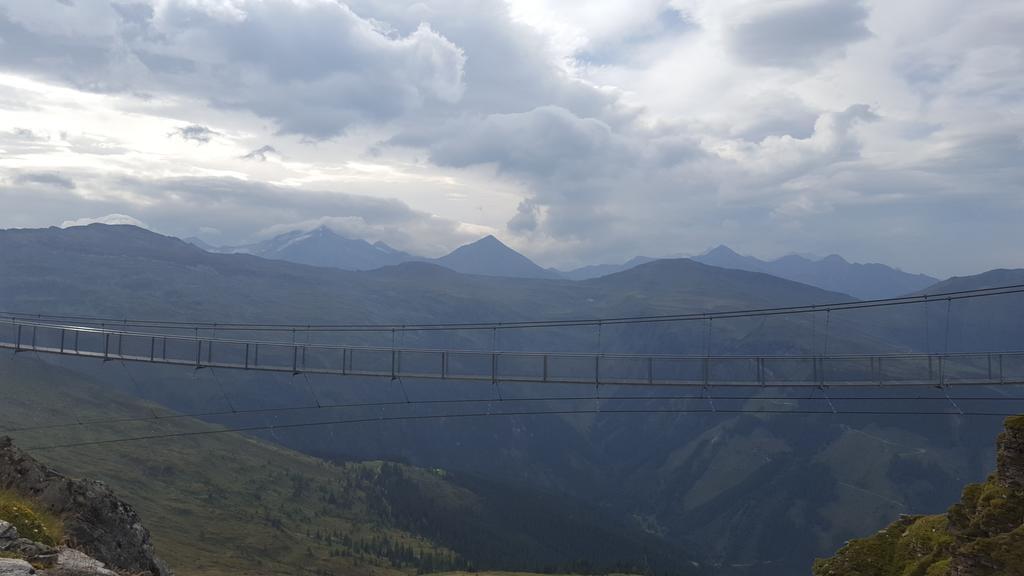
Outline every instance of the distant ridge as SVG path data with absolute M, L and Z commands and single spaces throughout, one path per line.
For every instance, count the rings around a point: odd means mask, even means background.
M 889 266 L 873 263 L 866 264 L 852 263 L 838 255 L 816 258 L 799 255 L 789 255 L 770 261 L 765 261 L 751 256 L 741 255 L 724 245 L 720 245 L 703 254 L 690 258 L 700 263 L 723 268 L 764 273 L 831 291 L 847 294 L 862 299 L 884 298 L 905 295 L 923 290 L 938 283 L 939 279 L 923 274 L 911 274 Z M 573 280 L 586 280 L 625 271 L 656 260 L 665 259 L 639 256 L 619 265 L 609 264 L 588 266 L 561 272 L 562 277 Z
M 770 261 L 764 261 L 754 257 L 740 255 L 723 244 L 693 259 L 706 264 L 727 268 L 768 273 L 779 277 L 796 281 L 828 290 L 845 293 L 863 299 L 887 298 L 916 292 L 938 283 L 939 279 L 923 274 L 911 274 L 892 267 L 876 263 L 852 263 L 835 254 L 816 260 L 797 255 L 789 255 Z

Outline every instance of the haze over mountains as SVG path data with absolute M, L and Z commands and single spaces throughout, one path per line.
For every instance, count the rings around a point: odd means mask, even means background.
M 383 242 L 370 243 L 360 239 L 351 239 L 341 236 L 325 225 L 309 231 L 290 231 L 261 242 L 247 245 L 218 247 L 212 246 L 197 238 L 189 238 L 187 241 L 207 251 L 222 253 L 244 253 L 270 259 L 283 260 L 309 265 L 338 268 L 348 270 L 369 270 L 419 259 L 415 256 L 392 248 Z
M 491 235 L 458 248 L 449 254 L 435 260 L 397 250 L 380 241 L 371 244 L 365 240 L 346 238 L 324 225 L 309 231 L 291 231 L 254 244 L 239 246 L 214 247 L 197 238 L 189 238 L 187 241 L 209 252 L 250 254 L 265 258 L 353 271 L 372 270 L 386 266 L 415 261 L 432 262 L 461 273 L 494 276 L 533 278 L 556 278 L 558 274 L 540 267 L 526 257 L 510 248 Z
M 436 259 L 427 258 L 397 250 L 380 241 L 372 244 L 364 240 L 344 237 L 325 225 L 309 231 L 292 231 L 255 244 L 230 247 L 214 247 L 196 238 L 186 240 L 207 251 L 223 253 L 245 253 L 271 259 L 350 270 L 370 270 L 412 261 L 432 262 L 461 273 L 501 277 L 586 280 L 624 271 L 657 259 L 639 255 L 620 265 L 610 264 L 591 265 L 567 271 L 543 268 L 491 235 L 456 249 L 449 254 Z M 912 274 L 881 264 L 852 263 L 837 255 L 816 259 L 793 254 L 769 261 L 738 254 L 723 244 L 703 254 L 691 258 L 696 261 L 719 267 L 764 273 L 864 299 L 886 298 L 912 293 L 937 283 L 939 279 L 922 274 Z
M 412 422 L 328 429 L 280 429 L 262 438 L 302 452 L 335 461 L 388 460 L 486 478 L 495 501 L 536 501 L 537 491 L 582 501 L 618 527 L 609 539 L 632 538 L 637 529 L 651 536 L 678 574 L 695 550 L 702 565 L 718 566 L 716 574 L 782 576 L 806 573 L 813 557 L 830 554 L 846 539 L 878 529 L 903 512 L 937 512 L 957 495 L 964 480 L 980 479 L 991 466 L 990 439 L 999 422 L 986 419 L 880 417 L 834 414 L 801 417 L 728 413 L 749 401 L 718 400 L 722 413 L 627 415 L 602 412 L 588 417 L 520 416 L 473 421 Z M 428 262 L 410 262 L 362 273 L 265 259 L 246 254 L 217 254 L 134 227 L 96 225 L 65 229 L 0 231 L 0 309 L 124 318 L 307 323 L 466 322 L 601 317 L 743 309 L 834 302 L 844 295 L 761 273 L 712 266 L 686 259 L 659 260 L 592 280 L 505 278 L 461 274 Z M 493 383 L 441 383 L 344 378 L 240 374 L 69 360 L 63 365 L 89 375 L 116 392 L 186 413 L 306 405 L 315 397 L 324 404 L 432 400 L 470 395 L 493 405 L 539 391 L 530 385 L 502 384 L 500 402 Z M 409 334 L 405 345 L 434 348 L 530 350 L 539 349 L 665 354 L 799 354 L 821 350 L 825 318 L 776 317 L 717 321 L 707 342 L 703 322 L 609 326 L 600 334 L 589 328 L 501 332 L 499 341 L 475 332 Z M 994 350 L 1024 340 L 1019 307 L 975 303 L 832 315 L 828 347 L 835 354 L 927 349 L 941 341 L 951 352 L 978 345 Z M 1024 271 L 1001 271 L 957 280 L 956 287 L 1024 281 Z M 818 392 L 811 398 L 763 399 L 774 407 L 829 407 Z M 630 406 L 708 406 L 702 397 L 675 400 L 635 399 Z M 587 407 L 637 392 L 587 387 Z M 266 426 L 265 415 L 238 415 L 212 421 L 237 426 Z M 522 536 L 522 526 L 492 525 L 494 542 Z M 445 499 L 455 509 L 480 505 L 472 495 L 460 491 Z M 373 333 L 343 336 L 352 345 L 374 345 Z M 274 426 L 303 421 L 309 414 L 274 415 Z M 378 410 L 351 408 L 345 416 L 377 418 Z M 418 515 L 417 533 L 434 536 L 427 516 Z M 1005 409 L 1004 404 L 960 401 L 962 407 Z M 461 534 L 438 539 L 461 551 Z M 272 485 L 274 480 L 254 472 L 251 485 Z M 491 557 L 485 567 L 521 568 Z M 853 403 L 863 411 L 895 401 Z M 936 391 L 939 410 L 950 402 Z

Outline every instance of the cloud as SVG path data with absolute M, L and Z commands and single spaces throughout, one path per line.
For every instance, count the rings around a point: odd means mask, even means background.
M 176 136 L 186 140 L 190 140 L 202 144 L 209 143 L 213 137 L 219 135 L 219 133 L 207 127 L 199 125 L 190 125 L 177 128 L 167 136 L 171 137 Z
M 502 170 L 514 173 L 552 176 L 557 173 L 590 171 L 593 167 L 586 161 L 596 155 L 607 154 L 609 148 L 617 145 L 615 134 L 607 124 L 595 118 L 582 118 L 563 108 L 552 106 L 545 106 L 521 113 L 497 114 L 457 122 L 438 130 L 416 135 L 401 135 L 393 143 L 413 143 L 428 148 L 432 161 L 441 165 L 463 167 L 476 164 L 495 163 Z M 581 167 L 580 159 L 589 164 Z
M 127 215 L 121 214 L 109 214 L 104 216 L 93 218 L 81 218 L 73 220 L 66 220 L 60 224 L 61 228 L 84 226 L 97 223 L 111 225 L 130 225 L 142 228 L 150 229 L 150 227 L 137 219 Z
M 206 227 L 221 229 L 224 243 L 243 242 L 257 232 L 323 221 L 416 252 L 443 252 L 473 232 L 506 232 L 511 244 L 546 264 L 568 265 L 620 260 L 639 254 L 692 253 L 719 242 L 762 255 L 802 251 L 838 252 L 853 259 L 878 260 L 939 274 L 1024 262 L 1011 251 L 957 231 L 958 218 L 983 222 L 1003 246 L 1017 245 L 1014 228 L 1022 203 L 1021 147 L 1024 62 L 1020 57 L 1024 10 L 1014 0 L 978 0 L 968 12 L 954 2 L 853 0 L 635 0 L 594 0 L 584 12 L 571 0 L 346 0 L 187 0 L 79 1 L 70 6 L 27 0 L 7 0 L 0 9 L 0 105 L 10 126 L 31 127 L 29 133 L 0 132 L 0 194 L 11 209 L 0 214 L 0 225 L 45 225 L 73 215 L 127 213 L 184 236 Z M 164 135 L 187 125 L 215 127 L 222 132 L 202 147 L 170 142 Z M 29 181 L 30 174 L 56 174 L 75 184 Z M 268 141 L 289 154 L 271 162 Z
M 268 157 L 279 156 L 278 151 L 273 146 L 265 145 L 242 156 L 243 159 L 263 162 L 267 161 Z
M 67 82 L 83 89 L 108 92 L 131 91 L 171 92 L 205 100 L 215 106 L 247 110 L 276 122 L 281 132 L 325 139 L 340 134 L 354 124 L 389 120 L 426 107 L 451 105 L 462 97 L 464 55 L 460 48 L 423 23 L 403 36 L 373 20 L 362 18 L 343 3 L 326 0 L 234 0 L 228 3 L 163 0 L 151 3 L 68 6 L 58 28 L 36 0 L 14 0 L 6 10 L 0 10 L 0 37 L 19 49 L 0 52 L 0 65 Z
M 397 248 L 434 257 L 475 238 L 463 223 L 410 208 L 405 202 L 326 190 L 301 190 L 220 177 L 192 178 L 152 178 L 78 174 L 81 194 L 72 195 L 51 188 L 26 196 L 15 186 L 0 184 L 0 205 L 18 204 L 20 221 L 9 222 L 15 226 L 30 226 L 52 212 L 52 205 L 59 204 L 64 212 L 82 213 L 110 211 L 108 216 L 64 220 L 62 227 L 84 225 L 96 222 L 111 224 L 131 224 L 184 238 L 217 230 L 224 243 L 238 244 L 263 238 L 274 233 L 328 224 L 355 237 L 382 240 Z M 132 216 L 114 210 L 131 206 Z
M 734 54 L 743 62 L 757 66 L 800 67 L 811 66 L 841 54 L 847 45 L 867 38 L 872 34 L 865 24 L 870 12 L 861 0 L 791 0 L 784 2 L 766 4 L 740 20 L 732 29 L 730 35 L 730 46 Z
M 523 200 L 518 206 L 516 215 L 507 223 L 507 228 L 514 233 L 528 233 L 537 230 L 540 213 L 539 207 L 533 202 L 528 200 Z
M 15 182 L 19 184 L 32 184 L 60 188 L 68 190 L 73 190 L 77 187 L 72 179 L 57 173 L 41 172 L 33 172 L 20 174 L 15 178 Z

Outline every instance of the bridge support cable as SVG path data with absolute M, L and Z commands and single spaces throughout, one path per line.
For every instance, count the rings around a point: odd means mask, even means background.
M 386 416 L 383 411 L 376 417 L 362 417 L 279 424 L 227 427 L 115 438 L 98 440 L 86 440 L 25 446 L 26 451 L 37 451 L 87 447 L 122 443 L 186 438 L 229 433 L 244 433 L 371 423 L 491 418 L 496 417 L 520 417 L 597 415 L 595 409 L 513 410 L 494 412 L 490 408 L 485 412 L 469 412 L 434 414 L 405 414 Z M 1018 414 L 1013 412 L 980 411 L 958 414 L 946 411 L 886 411 L 866 410 L 832 411 L 812 409 L 770 409 L 762 408 L 718 409 L 713 412 L 709 409 L 681 408 L 647 409 L 605 409 L 600 413 L 605 416 L 620 415 L 685 414 L 715 414 L 722 415 L 745 414 L 810 415 L 861 415 L 898 417 L 915 416 L 937 416 L 986 417 L 1003 418 Z
M 199 411 L 186 413 L 152 414 L 148 416 L 132 417 L 128 416 L 83 420 L 76 415 L 74 421 L 19 427 L 1 426 L 5 434 L 51 431 L 92 426 L 101 426 L 181 419 L 195 419 L 250 415 L 282 415 L 345 409 L 376 409 L 382 412 L 387 408 L 407 406 L 440 407 L 487 404 L 490 410 L 493 399 L 467 398 L 401 401 L 395 400 L 325 404 L 318 406 L 305 405 L 236 409 L 232 411 L 220 410 Z M 950 396 L 948 390 L 943 390 L 941 396 L 911 395 L 857 395 L 832 398 L 823 392 L 823 397 L 830 405 L 829 414 L 866 413 L 862 410 L 848 411 L 837 407 L 835 403 L 895 402 L 940 403 L 953 405 L 957 413 L 945 412 L 950 415 L 976 415 L 982 413 L 976 410 L 965 410 L 958 402 L 997 402 L 1001 404 L 1018 405 L 1024 410 L 1024 396 Z M 623 395 L 601 399 L 619 405 L 644 402 L 706 401 L 710 412 L 720 411 L 715 402 L 746 404 L 751 401 L 814 401 L 818 388 L 814 388 L 809 396 L 750 394 L 714 394 L 712 390 L 702 390 L 699 394 L 667 395 Z M 593 400 L 592 396 L 532 396 L 506 399 L 507 405 L 549 404 L 553 402 L 585 402 Z M 874 413 L 885 415 L 891 412 L 883 410 Z M 899 414 L 915 413 L 900 410 Z M 930 414 L 935 411 L 923 411 Z

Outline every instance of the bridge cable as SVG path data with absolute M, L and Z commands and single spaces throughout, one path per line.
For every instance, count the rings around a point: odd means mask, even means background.
M 81 420 L 76 417 L 75 421 L 19 427 L 2 426 L 4 433 L 19 433 L 49 431 L 66 428 L 183 419 L 195 419 L 262 414 L 319 411 L 356 408 L 379 408 L 415 405 L 454 405 L 491 403 L 491 399 L 461 399 L 413 400 L 409 402 L 393 400 L 368 402 L 323 404 L 316 406 L 306 405 L 239 409 L 232 411 L 221 410 L 185 413 L 174 413 L 162 415 L 153 411 L 153 415 L 136 417 L 116 417 L 103 419 Z M 746 402 L 755 400 L 768 401 L 816 400 L 813 395 L 821 388 L 813 387 L 807 398 L 781 395 L 713 395 L 710 389 L 703 389 L 699 395 L 630 395 L 602 397 L 606 401 L 620 402 L 697 400 Z M 860 396 L 835 398 L 836 402 L 911 401 L 915 402 L 930 401 L 1006 402 L 1024 402 L 1024 397 L 1002 396 L 966 396 L 951 398 L 946 390 L 942 397 L 916 395 L 912 396 Z M 511 398 L 504 400 L 509 403 L 579 402 L 593 400 L 592 396 L 540 396 Z
M 417 415 L 384 416 L 369 418 L 344 419 L 274 425 L 250 426 L 158 434 L 101 440 L 84 441 L 24 447 L 28 451 L 37 451 L 105 445 L 131 442 L 204 436 L 222 434 L 267 431 L 377 422 L 420 421 L 489 417 L 546 416 L 562 416 L 596 414 L 592 409 L 523 411 L 487 412 Z M 865 410 L 839 412 L 820 410 L 744 408 L 740 409 L 718 409 L 716 414 L 840 415 L 901 416 L 956 416 L 1001 417 L 1015 416 L 1017 413 L 997 412 L 966 412 L 959 414 L 943 411 L 887 411 Z M 671 409 L 605 409 L 603 414 L 706 414 L 711 412 L 707 409 Z

